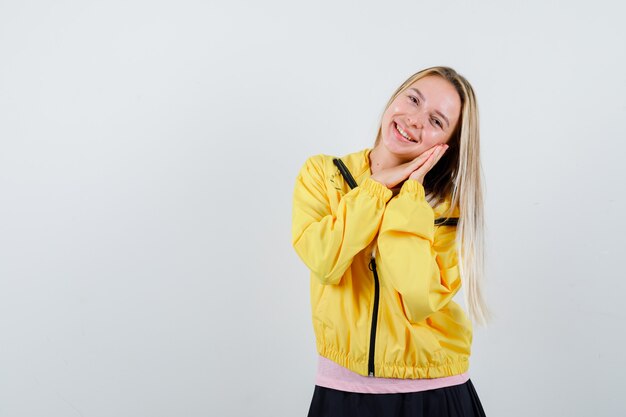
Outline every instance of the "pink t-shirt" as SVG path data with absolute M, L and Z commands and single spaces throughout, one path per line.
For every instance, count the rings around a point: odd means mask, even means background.
M 423 391 L 466 383 L 469 378 L 469 372 L 457 375 L 446 377 L 430 379 L 412 379 L 386 378 L 362 376 L 320 355 L 319 356 L 317 372 L 315 384 L 319 386 L 330 388 L 343 391 L 362 393 L 403 393 Z

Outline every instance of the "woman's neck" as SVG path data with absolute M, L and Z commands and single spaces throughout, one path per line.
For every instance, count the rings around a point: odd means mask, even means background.
M 397 166 L 403 163 L 407 162 L 388 152 L 388 151 L 382 143 L 378 143 L 372 150 L 369 155 L 370 172 L 372 175 L 381 170 Z

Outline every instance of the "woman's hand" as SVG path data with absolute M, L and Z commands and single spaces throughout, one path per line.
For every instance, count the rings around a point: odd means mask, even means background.
M 423 185 L 423 181 L 426 174 L 439 160 L 448 148 L 449 146 L 446 144 L 439 144 L 429 149 L 430 153 L 427 158 L 426 161 L 420 164 L 419 168 L 414 171 L 409 175 L 409 179 L 414 179 Z M 422 155 L 426 153 L 425 151 Z
M 383 169 L 370 176 L 372 179 L 381 183 L 390 189 L 392 189 L 408 178 L 415 179 L 423 184 L 423 179 L 426 174 L 440 158 L 448 147 L 448 145 L 442 144 L 431 147 L 411 161 L 389 168 Z

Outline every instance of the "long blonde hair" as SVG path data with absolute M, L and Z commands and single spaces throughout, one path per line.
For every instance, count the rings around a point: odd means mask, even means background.
M 438 75 L 451 83 L 459 94 L 461 101 L 461 111 L 460 120 L 448 143 L 449 148 L 433 168 L 426 174 L 423 184 L 430 204 L 435 205 L 445 200 L 450 200 L 450 205 L 443 217 L 451 217 L 454 210 L 458 206 L 460 214 L 457 226 L 456 237 L 459 270 L 463 284 L 465 301 L 471 318 L 474 322 L 484 325 L 491 319 L 491 314 L 484 300 L 481 283 L 484 276 L 484 237 L 485 233 L 482 172 L 480 161 L 479 118 L 477 103 L 473 89 L 467 80 L 450 67 L 437 66 L 427 68 L 412 75 L 395 91 L 385 107 L 386 110 L 397 96 L 418 80 L 429 75 Z M 381 120 L 374 146 L 378 145 L 381 139 L 382 125 Z

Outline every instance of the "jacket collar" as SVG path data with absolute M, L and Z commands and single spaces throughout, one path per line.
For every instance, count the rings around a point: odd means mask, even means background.
M 357 184 L 361 184 L 365 179 L 371 176 L 370 166 L 369 155 L 373 148 L 366 148 L 359 151 L 352 153 L 346 155 L 341 158 L 351 172 Z

